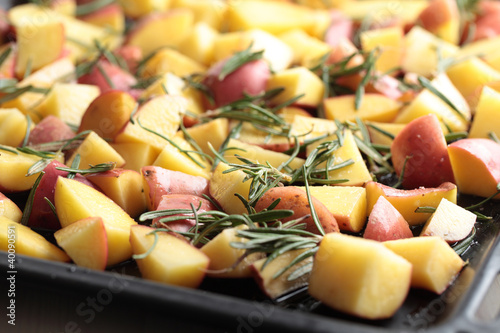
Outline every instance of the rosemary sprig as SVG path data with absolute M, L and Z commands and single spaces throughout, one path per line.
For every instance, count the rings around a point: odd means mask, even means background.
M 12 148 L 2 145 L 0 145 L 0 150 L 6 151 L 16 155 L 19 155 L 19 152 Z
M 0 67 L 12 52 L 12 46 L 8 47 L 0 54 Z
M 31 189 L 25 206 L 23 212 L 22 217 L 20 223 L 23 225 L 27 226 L 33 207 L 34 196 L 42 177 L 44 173 L 42 170 L 37 178 L 34 183 L 34 184 Z
M 190 150 L 186 150 L 180 147 L 179 145 L 169 138 L 149 128 L 142 125 L 139 118 L 136 118 L 137 122 L 140 127 L 147 131 L 160 137 L 165 140 L 174 147 L 180 152 L 184 154 L 191 160 L 200 167 L 204 169 L 206 168 L 206 166 L 198 160 L 194 158 L 191 154 L 197 154 L 205 157 L 211 159 L 211 157 L 200 150 L 196 150 L 194 151 Z
M 392 140 L 396 137 L 391 133 L 371 123 L 367 124 L 371 129 L 372 128 L 378 132 L 386 136 Z
M 115 2 L 115 0 L 96 0 L 80 5 L 77 6 L 75 14 L 77 16 L 81 16 L 89 14 L 94 12 L 106 6 Z
M 221 81 L 227 76 L 245 64 L 249 62 L 257 60 L 262 59 L 264 51 L 263 50 L 255 52 L 250 52 L 253 45 L 252 42 L 248 47 L 248 48 L 242 51 L 234 53 L 234 55 L 227 60 L 224 64 L 217 78 Z
M 279 277 L 296 264 L 314 255 L 323 236 L 318 235 L 302 230 L 294 228 L 293 223 L 290 228 L 276 227 L 266 227 L 247 230 L 237 230 L 237 236 L 246 239 L 246 241 L 236 242 L 230 242 L 231 246 L 238 249 L 245 249 L 245 254 L 241 257 L 243 258 L 253 253 L 267 253 L 268 257 L 262 266 L 261 270 L 265 268 L 270 262 L 286 252 L 295 250 L 306 249 L 306 251 L 294 259 L 294 260 L 274 274 L 273 278 Z
M 464 208 L 470 211 L 471 211 L 478 208 L 482 206 L 493 199 L 495 197 L 500 194 L 500 184 L 499 182 L 496 186 L 496 192 L 490 196 L 486 198 L 480 202 L 476 204 L 466 207 Z
M 471 246 L 475 236 L 476 232 L 476 228 L 474 226 L 469 236 L 453 245 L 452 247 L 455 252 L 459 255 L 461 255 Z
M 106 163 L 102 163 L 94 165 L 89 165 L 91 166 L 87 169 L 81 169 L 69 167 L 56 167 L 57 170 L 65 171 L 71 173 L 85 174 L 98 173 L 107 171 L 112 170 L 115 168 L 116 164 L 115 162 L 108 162 Z
M 19 151 L 23 153 L 36 156 L 41 158 L 52 159 L 56 157 L 57 155 L 56 153 L 47 151 L 41 151 L 33 149 L 34 148 L 29 147 L 25 146 L 27 147 L 21 147 L 15 148 Z
M 26 114 L 27 126 L 25 134 L 23 141 L 21 145 L 21 147 L 25 147 L 28 143 L 29 138 L 31 130 L 32 121 L 30 116 Z
M 184 77 L 182 78 L 187 86 L 193 87 L 195 89 L 199 91 L 206 97 L 209 102 L 210 105 L 214 105 L 214 97 L 212 92 L 206 85 L 202 83 L 203 76 L 199 74 L 195 73 Z
M 435 87 L 432 84 L 427 78 L 420 76 L 419 75 L 418 80 L 421 85 L 439 98 L 444 102 L 453 110 L 464 120 L 467 120 L 464 114 L 459 110 L 457 106 L 453 103 L 442 93 Z
M 495 142 L 500 144 L 500 140 L 496 134 L 496 133 L 491 131 L 491 132 L 488 133 L 488 137 L 492 140 L 495 141 Z
M 160 218 L 159 223 L 168 227 L 168 222 L 187 219 L 196 219 L 196 225 L 187 232 L 181 234 L 186 237 L 190 238 L 193 245 L 201 243 L 206 243 L 211 238 L 228 228 L 234 227 L 245 224 L 251 228 L 255 228 L 255 223 L 263 224 L 272 223 L 276 223 L 276 221 L 293 215 L 293 211 L 289 210 L 278 210 L 266 211 L 250 214 L 234 214 L 230 215 L 220 211 L 216 211 L 198 212 L 196 208 L 192 205 L 192 209 L 174 209 L 153 211 L 142 214 L 138 219 L 143 222 L 151 219 Z
M 28 92 L 39 93 L 45 94 L 49 92 L 50 89 L 46 88 L 43 88 L 35 87 L 31 85 L 28 85 L 23 87 L 12 86 L 6 87 L 0 91 L 7 94 L 3 96 L 0 99 L 0 104 L 13 100 L 17 98 L 23 94 Z

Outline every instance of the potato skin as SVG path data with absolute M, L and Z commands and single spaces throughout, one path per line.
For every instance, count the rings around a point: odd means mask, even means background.
M 281 200 L 275 209 L 286 209 L 293 210 L 295 214 L 282 220 L 284 222 L 299 218 L 311 214 L 311 212 L 306 192 L 303 190 L 294 186 L 287 186 L 285 187 L 277 187 L 269 190 L 257 201 L 255 208 L 257 212 L 264 210 L 276 200 L 281 198 Z M 335 232 L 339 232 L 338 224 L 335 218 L 325 205 L 312 196 L 312 201 L 319 220 L 324 229 L 325 233 Z M 314 222 L 313 218 L 310 216 L 303 221 L 306 225 L 306 230 L 313 233 L 319 234 L 319 231 Z
M 190 203 L 197 209 L 197 213 L 201 213 L 218 209 L 208 200 L 199 196 L 187 194 L 169 194 L 167 195 L 163 195 L 161 200 L 158 205 L 157 210 L 180 209 L 191 209 Z M 194 219 L 186 219 L 175 221 L 167 223 L 168 227 L 174 231 L 187 232 L 191 227 L 195 226 L 196 222 Z M 161 217 L 154 219 L 152 225 L 156 227 L 165 227 L 160 221 Z M 173 216 L 181 216 L 184 214 L 177 214 Z
M 148 200 L 148 206 L 150 210 L 155 210 L 160 202 L 163 195 L 170 194 L 189 194 L 198 196 L 209 195 L 208 184 L 208 180 L 202 177 L 189 175 L 182 172 L 164 169 L 164 168 L 156 166 L 144 166 L 141 170 L 144 180 L 145 193 Z

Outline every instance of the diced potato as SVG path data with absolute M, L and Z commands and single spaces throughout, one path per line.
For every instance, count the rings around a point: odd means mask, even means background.
M 48 241 L 41 235 L 29 228 L 19 223 L 15 222 L 4 216 L 0 216 L 0 251 L 9 251 L 9 244 L 13 244 L 8 240 L 13 239 L 15 240 L 15 253 L 18 254 L 48 260 L 64 262 L 69 262 L 70 260 L 66 253 L 53 244 Z
M 411 282 L 412 287 L 423 288 L 434 292 L 440 294 L 450 285 L 461 270 L 465 263 L 449 245 L 442 239 L 438 237 L 415 237 L 411 238 L 384 242 L 383 244 L 392 251 L 408 260 L 413 266 Z
M 243 182 L 246 176 L 244 172 L 240 170 L 233 171 L 228 173 L 223 173 L 231 167 L 223 162 L 220 162 L 214 171 L 210 180 L 210 189 L 209 187 L 210 194 L 220 205 L 224 211 L 230 214 L 237 214 L 246 213 L 247 210 L 239 198 L 235 194 L 237 193 L 248 200 L 250 185 L 250 181 Z
M 70 166 L 78 154 L 81 158 L 79 168 L 86 169 L 98 164 L 112 162 L 116 163 L 116 167 L 121 167 L 126 163 L 122 156 L 115 151 L 110 144 L 109 144 L 97 134 L 92 131 L 87 136 L 66 162 L 66 165 Z
M 338 164 L 348 160 L 352 159 L 354 163 L 335 170 L 329 171 L 329 178 L 336 180 L 348 180 L 345 182 L 339 183 L 339 185 L 350 186 L 360 186 L 367 182 L 372 180 L 370 173 L 357 146 L 351 131 L 347 130 L 344 134 L 344 141 L 342 146 L 332 153 L 334 156 L 334 164 Z M 307 155 L 320 144 L 327 141 L 337 140 L 337 135 L 333 135 L 308 146 L 307 147 Z M 319 166 L 320 168 L 326 166 L 325 162 Z
M 134 255 L 142 255 L 148 251 L 153 246 L 152 251 L 144 258 L 136 259 L 137 264 L 141 273 L 144 278 L 172 285 L 194 288 L 198 287 L 205 275 L 210 259 L 201 251 L 187 242 L 165 232 L 161 232 L 157 233 L 158 240 L 155 244 L 155 235 L 149 234 L 156 229 L 145 226 L 139 225 L 131 227 L 130 237 L 130 241 Z
M 208 275 L 210 276 L 224 278 L 243 278 L 252 276 L 252 264 L 263 257 L 264 253 L 254 253 L 245 257 L 241 262 L 234 266 L 245 252 L 245 249 L 236 249 L 229 244 L 232 242 L 245 242 L 246 238 L 241 238 L 236 235 L 237 231 L 247 229 L 249 228 L 245 224 L 240 226 L 226 229 L 219 234 L 201 248 L 201 251 L 210 258 L 209 270 Z
M 367 216 L 366 211 L 367 203 L 366 194 L 366 190 L 364 187 L 342 186 L 313 186 L 309 187 L 311 195 L 323 203 L 333 215 L 337 221 L 340 230 L 354 232 L 360 232 L 365 225 Z
M 330 233 L 324 237 L 315 256 L 309 283 L 309 293 L 314 297 L 334 309 L 364 318 L 371 319 L 381 319 L 391 317 L 399 308 L 404 301 L 408 293 L 412 274 L 412 265 L 407 260 L 386 248 L 382 243 L 353 236 L 337 233 Z
M 168 143 L 162 150 L 153 164 L 155 166 L 159 166 L 169 170 L 180 171 L 195 176 L 200 176 L 209 179 L 211 175 L 210 171 L 211 165 L 208 161 L 198 154 L 194 153 L 195 149 L 191 144 L 180 136 L 176 136 L 171 138 L 172 144 Z
M 274 275 L 287 266 L 296 258 L 308 250 L 306 249 L 287 251 L 271 261 L 262 269 L 263 266 L 267 259 L 268 258 L 263 258 L 256 261 L 252 264 L 255 279 L 262 291 L 273 300 L 287 293 L 307 285 L 310 274 L 311 273 L 305 274 L 294 280 L 289 280 L 289 276 L 296 271 L 312 264 L 312 256 L 292 266 L 280 276 L 274 279 Z

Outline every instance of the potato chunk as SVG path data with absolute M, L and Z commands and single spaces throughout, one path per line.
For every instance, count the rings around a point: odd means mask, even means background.
M 381 319 L 391 317 L 399 308 L 404 301 L 408 293 L 412 274 L 412 266 L 407 260 L 384 247 L 382 243 L 353 236 L 336 233 L 326 234 L 323 239 L 314 260 L 309 285 L 309 293 L 325 304 L 337 310 L 368 319 Z
M 427 237 L 419 237 L 383 242 L 385 246 L 406 259 L 413 264 L 413 270 L 411 282 L 411 287 L 423 288 L 434 292 L 440 294 L 448 287 L 461 270 L 465 263 L 451 247 L 442 239 L 436 236 L 431 236 Z

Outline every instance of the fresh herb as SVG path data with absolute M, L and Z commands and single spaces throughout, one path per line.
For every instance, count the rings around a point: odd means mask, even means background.
M 87 174 L 98 173 L 112 170 L 115 168 L 116 164 L 115 162 L 109 162 L 105 163 L 102 163 L 94 165 L 90 165 L 90 167 L 86 169 L 82 169 L 66 167 L 56 167 L 57 170 L 65 171 L 70 173 Z
M 44 172 L 41 172 L 35 181 L 29 193 L 27 201 L 23 211 L 22 217 L 20 223 L 25 226 L 27 226 L 33 208 L 33 204 L 35 193 L 43 176 Z
M 439 98 L 444 102 L 453 110 L 464 120 L 467 120 L 464 114 L 459 110 L 457 106 L 453 103 L 442 93 L 435 87 L 432 84 L 428 79 L 422 76 L 418 76 L 418 80 L 421 85 Z
M 496 134 L 495 132 L 489 132 L 488 135 L 489 138 L 497 143 L 499 143 L 500 145 L 500 140 Z
M 8 46 L 0 55 L 0 67 L 12 52 L 12 46 Z
M 28 143 L 29 138 L 31 129 L 32 121 L 30 116 L 26 114 L 27 126 L 25 134 L 23 141 L 21 145 L 21 147 L 25 147 Z
M 472 245 L 476 232 L 476 228 L 474 226 L 470 234 L 466 238 L 452 246 L 453 250 L 460 256 L 461 255 Z
M 403 167 L 396 183 L 396 184 L 393 185 L 394 188 L 398 188 L 402 185 L 404 177 L 406 171 L 407 163 L 410 158 L 412 158 L 412 156 L 407 156 L 406 155 L 405 160 L 403 164 Z
M 142 125 L 139 118 L 137 118 L 137 122 L 140 127 L 147 131 L 160 137 L 165 140 L 174 147 L 180 152 L 184 154 L 191 160 L 200 167 L 204 169 L 207 167 L 197 159 L 192 156 L 191 154 L 195 154 L 206 157 L 207 158 L 211 158 L 210 156 L 200 151 L 198 151 L 186 150 L 182 148 L 175 142 L 169 138 L 157 132 Z
M 480 202 L 476 204 L 466 207 L 464 208 L 466 209 L 470 211 L 471 211 L 478 208 L 482 206 L 493 199 L 495 197 L 500 194 L 500 184 L 499 182 L 496 186 L 496 192 L 490 196 L 486 198 Z
M 214 102 L 214 97 L 212 92 L 206 85 L 202 83 L 203 76 L 195 73 L 184 77 L 182 78 L 187 86 L 193 87 L 195 89 L 201 92 L 207 99 L 210 104 L 210 105 L 214 105 L 215 101 Z
M 42 88 L 31 86 L 33 85 L 30 85 L 22 87 L 18 87 L 12 86 L 6 87 L 0 91 L 6 94 L 0 98 L 0 104 L 13 100 L 17 98 L 23 94 L 28 92 L 39 93 L 45 94 L 49 92 L 50 89 L 46 88 Z
M 179 233 L 184 236 L 190 238 L 193 245 L 206 242 L 225 229 L 235 227 L 244 224 L 251 228 L 255 228 L 255 223 L 263 224 L 276 223 L 276 221 L 293 215 L 293 211 L 289 210 L 275 210 L 249 214 L 234 214 L 230 215 L 220 211 L 198 212 L 193 206 L 192 209 L 174 209 L 153 211 L 142 214 L 138 219 L 143 222 L 152 219 L 159 218 L 159 224 L 166 227 L 166 230 L 173 231 L 167 228 L 169 222 L 187 219 L 195 219 L 197 224 L 187 232 Z
M 96 65 L 96 67 L 100 73 L 104 78 L 106 82 L 111 89 L 115 89 L 115 86 L 113 82 L 110 78 L 108 74 L 104 69 L 102 66 L 102 64 L 98 62 Z
M 252 44 L 250 44 L 247 49 L 243 50 L 244 51 L 237 52 L 225 62 L 217 78 L 221 81 L 227 76 L 245 64 L 257 60 L 262 59 L 264 51 L 263 50 L 255 52 L 251 52 Z
M 291 226 L 279 227 L 268 227 L 256 228 L 248 230 L 237 230 L 237 236 L 246 239 L 246 241 L 236 242 L 231 242 L 230 245 L 234 248 L 245 250 L 245 253 L 239 261 L 243 258 L 253 253 L 267 253 L 268 255 L 260 270 L 262 270 L 272 261 L 284 253 L 295 250 L 306 250 L 294 259 L 294 260 L 274 274 L 273 278 L 277 278 L 283 274 L 292 267 L 308 258 L 312 257 L 317 251 L 322 236 L 298 229 L 292 224 Z M 301 274 L 296 274 L 296 278 L 306 273 L 306 271 Z
M 445 139 L 448 144 L 454 141 L 455 141 L 469 137 L 467 132 L 451 132 L 445 135 Z
M 19 152 L 14 149 L 10 148 L 6 146 L 0 145 L 0 150 L 6 151 L 16 155 L 19 155 Z
M 77 6 L 76 9 L 75 15 L 77 16 L 81 16 L 90 14 L 106 6 L 115 2 L 114 0 L 95 0 L 90 2 L 83 4 Z
M 367 64 L 364 76 L 363 77 L 355 92 L 355 110 L 359 110 L 362 102 L 365 91 L 365 86 L 369 83 L 372 78 L 372 75 L 375 71 L 375 63 L 376 61 L 375 52 L 378 52 L 378 49 L 376 49 L 371 51 L 368 55 L 368 57 L 365 62 Z

